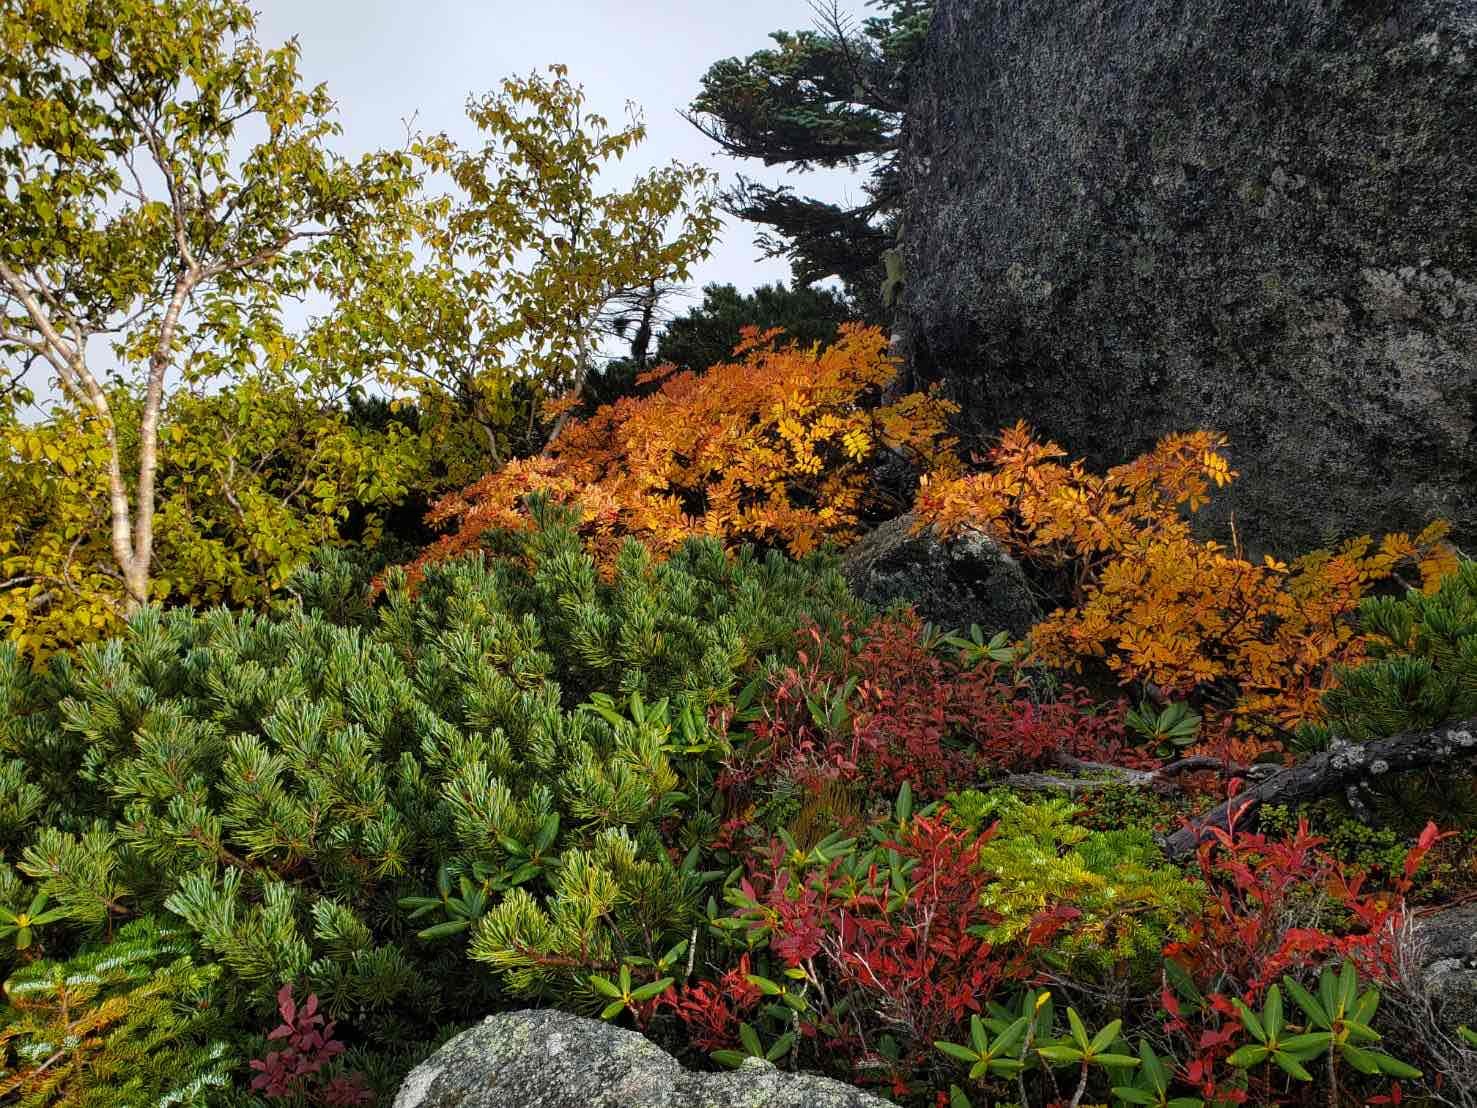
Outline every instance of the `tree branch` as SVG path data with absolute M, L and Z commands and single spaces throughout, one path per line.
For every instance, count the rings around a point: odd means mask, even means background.
M 1432 729 L 1406 732 L 1384 739 L 1357 744 L 1336 739 L 1328 750 L 1270 775 L 1168 837 L 1165 848 L 1171 857 L 1184 856 L 1194 851 L 1208 830 L 1240 826 L 1253 819 L 1264 804 L 1294 804 L 1317 799 L 1352 786 L 1394 774 L 1477 757 L 1477 717 L 1447 723 Z
M 1085 761 L 1059 752 L 1053 759 L 1057 766 L 1071 773 L 1093 776 L 1066 776 L 1048 773 L 1027 773 L 1011 775 L 989 783 L 995 786 L 1019 789 L 1025 791 L 1061 791 L 1071 795 L 1109 787 L 1143 788 L 1162 793 L 1178 792 L 1180 788 L 1172 779 L 1187 773 L 1215 771 L 1225 776 L 1242 776 L 1275 771 L 1276 767 L 1244 766 L 1211 756 L 1195 756 L 1172 762 L 1153 770 L 1140 770 L 1106 763 Z

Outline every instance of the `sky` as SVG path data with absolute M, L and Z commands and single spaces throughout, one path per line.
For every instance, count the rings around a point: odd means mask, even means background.
M 704 164 L 730 186 L 738 171 L 771 182 L 786 180 L 784 171 L 730 158 L 678 114 L 698 91 L 701 74 L 715 61 L 765 48 L 769 31 L 814 27 L 816 15 L 806 0 L 745 0 L 738 2 L 676 0 L 257 0 L 259 39 L 267 46 L 298 37 L 304 80 L 325 83 L 339 108 L 345 154 L 403 144 L 408 119 L 421 131 L 446 132 L 460 141 L 475 142 L 476 133 L 462 110 L 468 94 L 492 91 L 503 77 L 558 63 L 568 65 L 571 78 L 585 87 L 590 109 L 618 124 L 629 100 L 643 108 L 649 139 L 624 163 L 638 171 L 673 159 Z M 734 283 L 741 289 L 790 277 L 787 261 L 758 259 L 754 226 L 729 220 L 713 256 L 694 270 L 693 290 L 711 281 Z M 859 186 L 848 173 L 806 173 L 793 182 L 805 194 L 838 202 L 859 198 Z

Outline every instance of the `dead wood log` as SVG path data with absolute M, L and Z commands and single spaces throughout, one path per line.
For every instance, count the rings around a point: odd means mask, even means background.
M 1390 775 L 1444 764 L 1477 756 L 1477 716 L 1425 730 L 1406 732 L 1387 738 L 1358 744 L 1337 740 L 1325 751 L 1269 775 L 1165 839 L 1166 852 L 1173 858 L 1192 853 L 1211 828 L 1227 829 L 1233 820 L 1237 826 L 1249 826 L 1262 804 L 1299 804 Z

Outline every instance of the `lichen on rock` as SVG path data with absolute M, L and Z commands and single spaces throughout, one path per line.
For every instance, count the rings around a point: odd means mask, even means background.
M 394 1108 L 848 1108 L 885 1108 L 885 1102 L 849 1085 L 813 1075 L 785 1072 L 762 1060 L 750 1059 L 737 1072 L 701 1073 L 684 1069 L 676 1060 L 640 1034 L 555 1009 L 506 1012 L 457 1035 L 407 1076 L 394 1100 Z
M 914 79 L 902 165 L 908 195 L 902 244 L 908 276 L 900 327 L 916 379 L 944 381 L 974 431 L 983 437 L 1022 418 L 1095 468 L 1128 460 L 1166 433 L 1206 427 L 1226 432 L 1241 479 L 1203 513 L 1205 528 L 1228 538 L 1230 514 L 1252 551 L 1298 552 L 1370 530 L 1415 530 L 1437 515 L 1453 521 L 1458 542 L 1477 540 L 1477 29 L 1470 0 L 1257 0 L 1027 0 L 941 0 Z

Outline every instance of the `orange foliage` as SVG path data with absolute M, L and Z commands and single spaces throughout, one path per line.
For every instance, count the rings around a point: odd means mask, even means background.
M 608 568 L 625 537 L 637 536 L 658 552 L 669 551 L 694 534 L 781 546 L 798 556 L 828 539 L 843 541 L 853 537 L 868 486 L 867 462 L 883 447 L 904 452 L 924 468 L 951 474 L 958 465 L 946 429 L 951 403 L 917 393 L 888 405 L 877 405 L 882 390 L 895 379 L 897 368 L 880 329 L 848 324 L 833 345 L 823 349 L 777 344 L 778 331 L 747 333 L 732 362 L 700 374 L 661 368 L 642 379 L 661 386 L 651 395 L 624 398 L 583 420 L 571 420 L 552 448 L 542 457 L 514 461 L 436 505 L 428 519 L 457 527 L 426 550 L 413 569 L 478 547 L 487 532 L 525 526 L 524 497 L 535 491 L 580 509 L 583 531 L 599 563 Z
M 1287 564 L 1268 558 L 1258 565 L 1217 543 L 1193 537 L 1187 516 L 1237 475 L 1227 465 L 1225 436 L 1203 431 L 1166 437 L 1148 454 L 1099 476 L 1078 463 L 1065 464 L 1060 446 L 1038 440 L 1023 423 L 1003 433 L 987 472 L 924 484 L 916 503 L 921 526 L 933 525 L 947 535 L 973 526 L 992 534 L 1016 554 L 1062 574 L 1072 606 L 1057 610 L 1031 630 L 1033 656 L 1045 664 L 1078 669 L 1083 658 L 1100 658 L 1126 683 L 1145 680 L 1178 697 L 1216 685 L 1235 689 L 1237 715 L 1245 724 L 1289 729 L 1320 716 L 1319 698 L 1332 682 L 1334 664 L 1358 664 L 1366 643 L 1349 616 L 1371 587 L 1409 568 L 1428 592 L 1456 563 L 1443 523 L 1433 524 L 1415 538 L 1400 534 L 1351 540 L 1334 552 L 1319 551 Z

